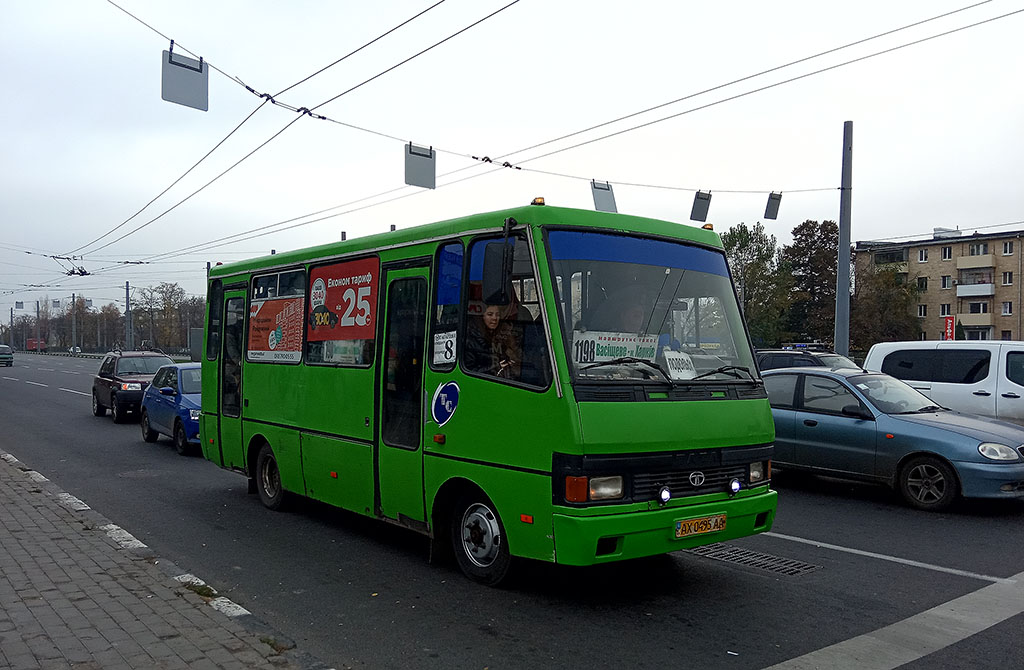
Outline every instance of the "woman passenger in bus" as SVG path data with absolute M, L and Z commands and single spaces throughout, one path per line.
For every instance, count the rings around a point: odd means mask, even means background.
M 521 371 L 522 355 L 520 344 L 515 329 L 506 319 L 508 306 L 486 305 L 482 316 L 471 319 L 467 328 L 465 364 L 468 369 L 508 379 L 518 379 Z

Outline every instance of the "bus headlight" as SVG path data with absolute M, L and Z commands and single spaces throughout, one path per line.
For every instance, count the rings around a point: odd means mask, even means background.
M 752 486 L 765 481 L 770 477 L 770 461 L 766 462 L 759 462 L 751 463 L 749 467 L 748 481 Z
M 623 480 L 623 476 L 608 476 L 604 477 L 594 477 L 589 480 L 589 496 L 591 500 L 605 500 L 622 498 L 624 489 Z

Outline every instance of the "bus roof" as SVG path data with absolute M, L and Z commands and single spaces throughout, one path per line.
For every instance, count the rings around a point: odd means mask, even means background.
M 527 205 L 521 207 L 473 215 L 340 241 L 218 265 L 211 268 L 210 277 L 221 277 L 275 267 L 297 265 L 314 259 L 411 244 L 434 238 L 452 237 L 472 232 L 500 229 L 506 217 L 513 217 L 519 224 L 591 227 L 616 231 L 656 235 L 681 239 L 716 248 L 722 248 L 720 237 L 713 231 L 690 225 L 631 215 L 561 207 Z

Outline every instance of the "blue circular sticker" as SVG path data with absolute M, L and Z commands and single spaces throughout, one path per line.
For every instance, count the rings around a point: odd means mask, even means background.
M 445 425 L 451 418 L 456 411 L 459 397 L 459 387 L 456 382 L 447 382 L 439 385 L 434 394 L 431 405 L 432 417 L 439 426 Z

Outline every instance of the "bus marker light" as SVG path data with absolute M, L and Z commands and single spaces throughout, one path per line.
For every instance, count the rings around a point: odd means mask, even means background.
M 888 434 L 887 432 L 886 437 L 888 439 L 894 439 L 894 435 L 892 434 Z
M 588 477 L 582 477 L 566 476 L 565 483 L 565 497 L 568 502 L 587 502 L 588 487 Z
M 520 518 L 523 523 L 529 524 L 533 524 L 533 516 L 531 515 L 525 514 L 521 514 Z
M 335 471 L 331 471 L 330 474 L 331 478 L 337 479 L 338 477 L 337 472 Z
M 535 197 L 531 203 L 531 205 L 537 205 L 541 206 L 545 205 L 545 201 L 543 197 Z
M 214 439 L 212 438 L 210 438 L 209 441 L 210 444 L 213 444 L 214 443 Z
M 435 434 L 433 437 L 433 442 L 440 444 L 445 444 L 446 440 L 445 434 Z

